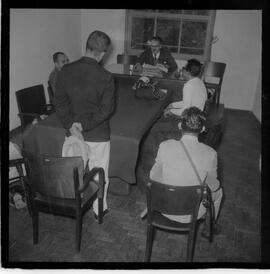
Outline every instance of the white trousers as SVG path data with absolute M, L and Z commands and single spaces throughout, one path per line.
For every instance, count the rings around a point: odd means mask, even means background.
M 104 169 L 105 177 L 104 193 L 103 206 L 103 210 L 105 210 L 108 208 L 107 201 L 107 192 L 109 184 L 108 172 L 109 168 L 110 145 L 110 140 L 106 142 L 84 142 L 86 143 L 88 147 L 89 163 L 89 167 L 90 171 L 93 167 L 100 167 Z M 96 215 L 98 215 L 98 199 L 96 199 L 93 204 L 93 210 Z M 99 178 L 94 178 L 97 179 Z

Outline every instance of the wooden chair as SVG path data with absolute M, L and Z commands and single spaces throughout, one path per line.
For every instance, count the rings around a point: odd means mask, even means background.
M 208 94 L 213 94 L 213 101 L 217 104 L 219 104 L 220 98 L 220 93 L 223 80 L 223 78 L 226 66 L 226 63 L 214 62 L 209 61 L 204 64 L 204 66 L 202 74 L 202 78 L 207 86 L 208 86 Z M 214 77 L 218 78 L 218 83 L 215 85 L 211 86 L 211 82 L 208 81 L 208 77 Z
M 208 99 L 205 105 L 205 109 L 204 110 L 206 117 L 205 131 L 200 134 L 199 137 L 199 141 L 204 143 L 210 146 L 214 149 L 216 150 L 218 149 L 221 142 L 224 130 L 224 104 L 213 104 L 210 99 Z
M 148 210 L 147 219 L 147 236 L 145 257 L 145 261 L 150 261 L 154 236 L 156 229 L 166 230 L 170 232 L 188 232 L 187 255 L 187 261 L 191 263 L 193 256 L 193 252 L 195 240 L 197 219 L 199 209 L 202 198 L 202 188 L 200 185 L 192 186 L 177 186 L 167 185 L 152 181 L 147 184 L 147 206 Z M 170 220 L 161 213 L 171 215 L 191 215 L 191 223 L 182 223 Z
M 100 225 L 103 220 L 103 207 L 104 185 L 104 170 L 101 168 L 94 168 L 85 174 L 83 170 L 83 159 L 80 157 L 50 157 L 39 155 L 34 155 L 28 152 L 23 151 L 29 185 L 29 200 L 32 213 L 33 233 L 33 243 L 38 244 L 39 218 L 39 212 L 76 218 L 75 241 L 75 251 L 78 252 L 80 251 L 83 216 L 92 206 L 95 199 L 98 198 L 98 208 L 99 212 L 98 221 Z M 95 183 L 94 176 L 99 174 L 99 180 Z
M 23 129 L 36 118 L 37 120 L 41 120 L 40 115 L 44 114 L 48 115 L 53 112 L 53 108 L 51 104 L 46 104 L 45 94 L 43 85 L 38 85 L 26 88 L 25 88 L 15 92 L 16 96 L 19 113 L 18 115 L 21 121 L 21 126 L 22 124 Z
M 120 54 L 118 55 L 117 56 L 117 64 L 122 64 L 131 65 L 129 64 L 135 65 L 137 62 L 137 56 L 135 55 L 130 55 Z

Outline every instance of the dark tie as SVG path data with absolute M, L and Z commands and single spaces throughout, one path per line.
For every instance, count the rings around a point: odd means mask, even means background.
M 154 62 L 156 65 L 157 61 L 157 54 L 154 54 Z

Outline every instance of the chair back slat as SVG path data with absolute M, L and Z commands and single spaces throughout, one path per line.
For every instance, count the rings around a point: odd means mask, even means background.
M 42 155 L 34 155 L 31 153 L 23 151 L 23 156 L 25 160 L 26 164 L 27 174 L 31 185 L 33 190 L 44 196 L 48 197 L 59 198 L 66 198 L 75 199 L 75 192 L 73 170 L 77 167 L 78 171 L 79 185 L 82 185 L 83 181 L 83 159 L 80 157 L 50 157 Z
M 45 93 L 43 85 L 38 85 L 26 88 L 25 88 L 15 92 L 16 96 L 19 112 L 24 113 L 35 113 L 40 114 L 38 115 L 44 114 L 44 107 L 46 103 Z
M 135 55 L 128 55 L 120 54 L 118 55 L 117 56 L 117 64 L 122 64 L 131 65 L 129 64 L 135 65 L 137 61 L 137 56 Z
M 204 64 L 203 75 L 204 80 L 207 77 L 214 77 L 219 78 L 219 83 L 221 86 L 223 78 L 226 66 L 226 63 L 214 62 L 209 61 Z
M 200 185 L 192 186 L 176 186 L 163 184 L 153 181 L 147 184 L 147 203 L 148 209 L 157 211 L 164 214 L 173 215 L 194 215 L 195 212 L 197 212 L 202 198 L 202 188 Z

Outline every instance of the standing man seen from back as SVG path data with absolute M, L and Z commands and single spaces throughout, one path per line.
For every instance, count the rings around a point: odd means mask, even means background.
M 107 34 L 100 31 L 94 31 L 89 36 L 86 45 L 86 51 L 85 56 L 78 60 L 65 66 L 60 73 L 56 86 L 55 102 L 57 114 L 64 128 L 68 130 L 72 136 L 76 136 L 87 144 L 89 151 L 89 169 L 93 168 L 93 161 L 95 166 L 102 167 L 105 172 L 105 176 L 104 199 L 103 204 L 104 214 L 108 212 L 107 200 L 106 199 L 109 182 L 108 175 L 110 148 L 110 129 L 109 120 L 114 109 L 115 102 L 114 87 L 114 83 L 112 75 L 99 64 L 111 44 L 111 41 Z M 94 216 L 97 220 L 98 210 L 98 203 L 96 199 L 93 205 Z

